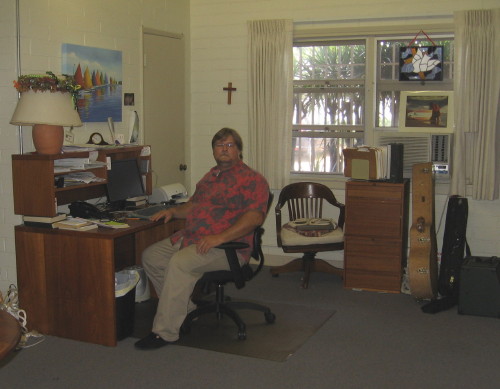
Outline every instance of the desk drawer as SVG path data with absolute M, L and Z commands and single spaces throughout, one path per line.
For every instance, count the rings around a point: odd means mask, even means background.
M 356 270 L 356 271 L 345 272 L 344 284 L 345 288 L 369 290 L 370 291 L 380 291 L 385 292 L 400 293 L 401 287 L 401 275 L 393 273 L 384 273 L 380 272 L 376 273 Z
M 345 243 L 345 270 L 344 287 L 351 288 L 378 291 L 382 291 L 400 293 L 402 271 L 402 244 L 401 240 L 393 239 L 381 239 L 373 238 L 353 237 L 347 236 Z
M 402 203 L 404 198 L 403 184 L 396 184 L 376 182 L 360 181 L 348 181 L 346 187 L 346 197 L 350 200 L 362 199 L 372 201 L 385 201 Z
M 402 236 L 402 208 L 401 203 L 384 201 L 376 202 L 360 201 L 356 200 L 352 201 L 350 199 L 347 203 L 346 210 L 345 233 L 350 235 L 355 234 L 359 236 L 393 237 L 396 238 Z
M 402 244 L 401 240 L 394 240 L 371 238 L 352 237 L 348 236 L 345 241 L 345 267 L 346 271 L 355 270 L 363 270 L 373 272 L 384 272 L 401 273 L 402 265 L 401 261 L 402 255 Z

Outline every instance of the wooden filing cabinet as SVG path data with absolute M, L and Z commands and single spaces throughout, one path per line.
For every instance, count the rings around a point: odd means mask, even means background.
M 345 234 L 345 271 L 344 284 L 346 288 L 351 288 L 378 291 L 400 292 L 403 269 L 406 264 L 407 254 L 409 195 L 409 179 L 402 183 L 391 183 L 375 181 L 347 181 L 346 186 L 346 211 Z

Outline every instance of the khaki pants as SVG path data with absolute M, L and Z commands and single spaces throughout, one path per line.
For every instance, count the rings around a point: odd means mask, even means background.
M 142 264 L 146 273 L 154 287 L 159 298 L 158 306 L 153 325 L 152 331 L 167 341 L 173 342 L 179 338 L 179 330 L 187 314 L 194 309 L 195 305 L 191 302 L 190 297 L 197 281 L 208 271 L 221 270 L 230 270 L 224 250 L 220 249 L 212 249 L 205 255 L 198 254 L 194 244 L 180 250 L 180 242 L 172 246 L 169 237 L 148 247 L 142 254 Z

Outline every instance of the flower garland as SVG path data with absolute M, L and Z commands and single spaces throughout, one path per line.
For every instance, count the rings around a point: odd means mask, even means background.
M 35 92 L 42 91 L 50 91 L 51 93 L 60 92 L 66 92 L 71 93 L 73 101 L 76 109 L 76 103 L 78 96 L 78 92 L 81 87 L 80 85 L 76 84 L 74 77 L 69 75 L 62 75 L 61 77 L 57 77 L 53 72 L 48 71 L 45 76 L 41 74 L 23 75 L 19 75 L 18 80 L 13 81 L 15 89 L 21 93 L 26 92 L 31 90 Z

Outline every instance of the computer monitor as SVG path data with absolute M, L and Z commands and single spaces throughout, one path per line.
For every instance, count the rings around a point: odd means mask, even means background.
M 111 160 L 111 168 L 108 172 L 107 191 L 107 195 L 109 203 L 117 203 L 121 202 L 125 203 L 126 200 L 132 198 L 146 195 L 145 192 L 141 173 L 138 161 L 137 159 L 124 159 L 120 160 Z

